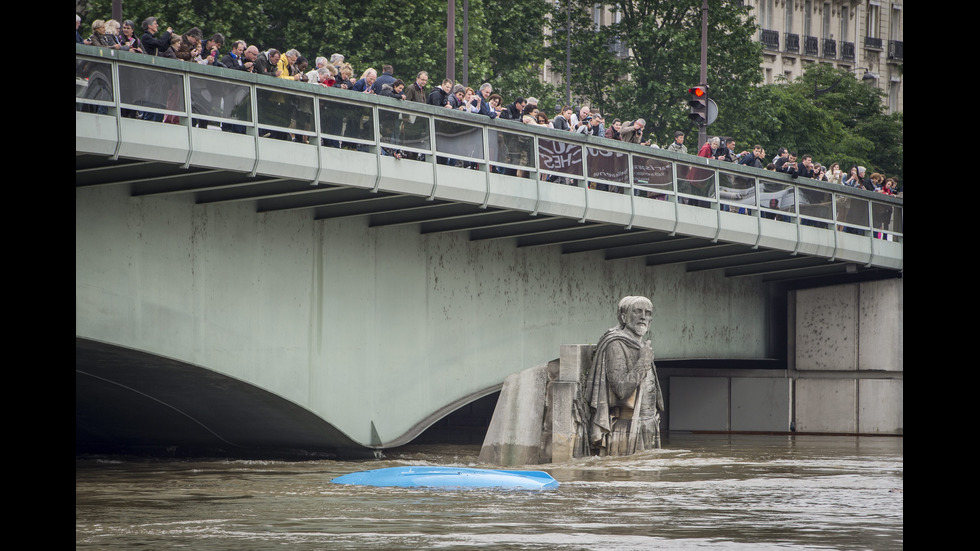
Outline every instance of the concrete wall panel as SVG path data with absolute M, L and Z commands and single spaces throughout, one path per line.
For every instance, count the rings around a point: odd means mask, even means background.
M 784 432 L 790 430 L 792 381 L 787 378 L 731 378 L 731 431 L 767 431 Z
M 859 381 L 859 401 L 858 424 L 859 432 L 867 434 L 903 434 L 903 380 L 868 379 Z
M 857 431 L 856 415 L 857 393 L 857 381 L 852 379 L 802 379 L 796 381 L 796 431 L 803 432 L 853 433 Z
M 859 298 L 859 288 L 855 285 L 847 285 L 797 290 L 797 303 L 795 313 L 796 359 L 796 369 L 801 371 L 814 370 L 847 371 L 855 370 L 857 366 L 858 326 L 858 317 L 857 306 Z
M 861 283 L 860 288 L 860 314 L 859 321 L 860 341 L 858 359 L 859 370 L 903 371 L 903 279 L 894 279 L 884 281 Z
M 669 400 L 670 430 L 729 431 L 729 377 L 670 377 L 669 388 Z

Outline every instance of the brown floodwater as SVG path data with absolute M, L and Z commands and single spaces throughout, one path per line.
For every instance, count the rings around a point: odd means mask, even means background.
M 548 472 L 561 483 L 557 489 L 540 491 L 473 489 L 380 488 L 331 484 L 331 478 L 354 471 L 404 465 L 443 465 L 489 467 L 478 463 L 479 446 L 409 446 L 388 452 L 385 460 L 285 462 L 220 459 L 202 460 L 155 460 L 99 456 L 76 456 L 76 549 L 184 548 L 197 550 L 340 549 L 362 550 L 445 549 L 625 550 L 638 549 L 791 550 L 798 549 L 903 550 L 903 437 L 782 436 L 668 434 L 664 448 L 622 458 L 584 458 L 565 463 L 524 467 Z

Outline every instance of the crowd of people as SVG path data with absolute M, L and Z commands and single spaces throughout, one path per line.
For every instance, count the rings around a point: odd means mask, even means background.
M 170 26 L 161 31 L 158 17 L 146 17 L 137 29 L 133 21 L 96 20 L 91 23 L 92 34 L 85 39 L 80 32 L 81 19 L 76 13 L 76 42 L 259 74 L 416 102 L 563 131 L 574 132 L 657 148 L 657 144 L 643 134 L 646 124 L 645 119 L 623 120 L 614 117 L 607 127 L 607 119 L 586 105 L 576 109 L 565 104 L 553 118 L 538 107 L 538 99 L 531 97 L 517 97 L 508 105 L 488 82 L 475 89 L 444 79 L 429 89 L 429 74 L 422 70 L 409 82 L 396 78 L 392 65 L 383 65 L 380 75 L 376 68 L 367 68 L 358 78 L 343 54 L 315 57 L 313 65 L 294 48 L 284 52 L 271 48 L 264 51 L 241 40 L 232 41 L 226 50 L 226 39 L 221 33 L 214 33 L 208 39 L 197 26 L 179 35 Z M 794 178 L 808 178 L 901 197 L 897 179 L 874 172 L 868 175 L 865 167 L 856 165 L 844 170 L 839 163 L 820 164 L 808 154 L 801 155 L 780 147 L 775 157 L 768 159 L 764 148 L 759 145 L 737 153 L 734 138 L 712 137 L 698 149 L 696 156 L 784 173 Z M 672 142 L 663 149 L 688 155 L 684 132 L 676 131 Z

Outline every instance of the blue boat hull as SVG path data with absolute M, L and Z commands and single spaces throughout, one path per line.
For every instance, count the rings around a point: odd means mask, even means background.
M 395 467 L 355 472 L 335 478 L 331 483 L 392 487 L 418 487 L 527 489 L 536 490 L 557 488 L 559 483 L 547 473 L 540 471 L 513 471 L 469 468 L 412 466 L 410 467 Z

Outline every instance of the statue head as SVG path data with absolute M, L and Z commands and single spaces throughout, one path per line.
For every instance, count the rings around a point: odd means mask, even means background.
M 627 296 L 622 299 L 619 304 L 619 312 L 618 316 L 620 329 L 624 329 L 633 334 L 637 340 L 641 339 L 647 332 L 652 318 L 652 304 L 650 300 L 645 297 L 639 296 Z

